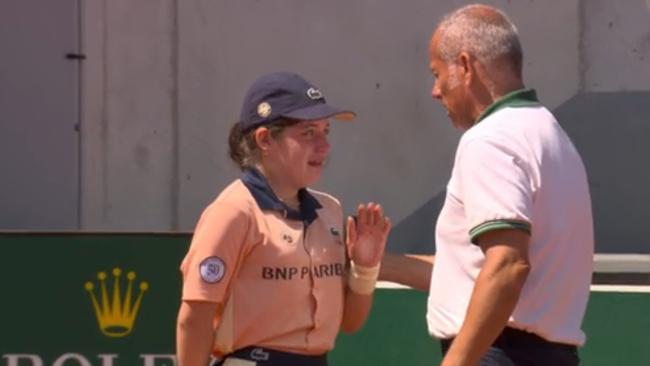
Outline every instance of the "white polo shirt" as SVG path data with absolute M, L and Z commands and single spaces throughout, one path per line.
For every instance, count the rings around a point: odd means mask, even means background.
M 459 143 L 444 205 L 436 225 L 436 257 L 431 280 L 427 317 L 429 331 L 434 337 L 446 339 L 456 336 L 463 322 L 476 279 L 484 262 L 484 253 L 473 241 L 486 231 L 508 228 L 525 230 L 531 233 L 529 254 L 531 269 L 515 309 L 509 320 L 509 326 L 531 332 L 551 341 L 580 345 L 586 340 L 581 325 L 589 294 L 593 265 L 594 238 L 589 189 L 584 165 L 572 142 L 550 112 L 538 103 L 534 90 L 526 89 L 510 93 L 489 107 L 480 117 L 477 124 L 464 133 Z

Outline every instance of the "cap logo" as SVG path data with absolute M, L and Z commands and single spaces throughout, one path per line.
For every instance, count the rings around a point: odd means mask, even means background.
M 265 102 L 263 102 L 259 104 L 257 108 L 257 112 L 260 117 L 264 118 L 268 117 L 271 113 L 272 109 L 269 103 Z
M 310 99 L 315 100 L 322 99 L 323 97 L 323 96 L 320 90 L 317 89 L 312 87 L 313 88 L 309 88 L 306 93 L 307 95 Z

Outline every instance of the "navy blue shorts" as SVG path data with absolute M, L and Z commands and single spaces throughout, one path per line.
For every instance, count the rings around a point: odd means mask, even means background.
M 506 327 L 480 361 L 479 366 L 575 366 L 579 364 L 579 358 L 576 346 L 548 341 L 532 333 L 527 332 L 508 327 Z M 441 346 L 443 355 L 445 355 L 451 345 L 453 339 L 448 340 L 441 340 Z
M 326 354 L 318 355 L 305 355 L 274 350 L 266 348 L 252 346 L 241 349 L 229 354 L 223 359 L 214 362 L 212 366 L 222 366 L 227 358 L 234 358 L 256 362 L 256 366 L 328 366 Z

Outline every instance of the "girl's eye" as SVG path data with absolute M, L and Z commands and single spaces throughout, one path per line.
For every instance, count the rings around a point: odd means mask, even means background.
M 308 130 L 307 130 L 302 134 L 305 136 L 310 137 L 314 135 L 314 130 L 310 129 Z

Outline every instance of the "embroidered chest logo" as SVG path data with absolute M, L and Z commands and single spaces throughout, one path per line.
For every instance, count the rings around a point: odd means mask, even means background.
M 338 244 L 342 244 L 342 238 L 339 231 L 338 231 L 336 227 L 330 227 L 330 233 L 334 239 Z

